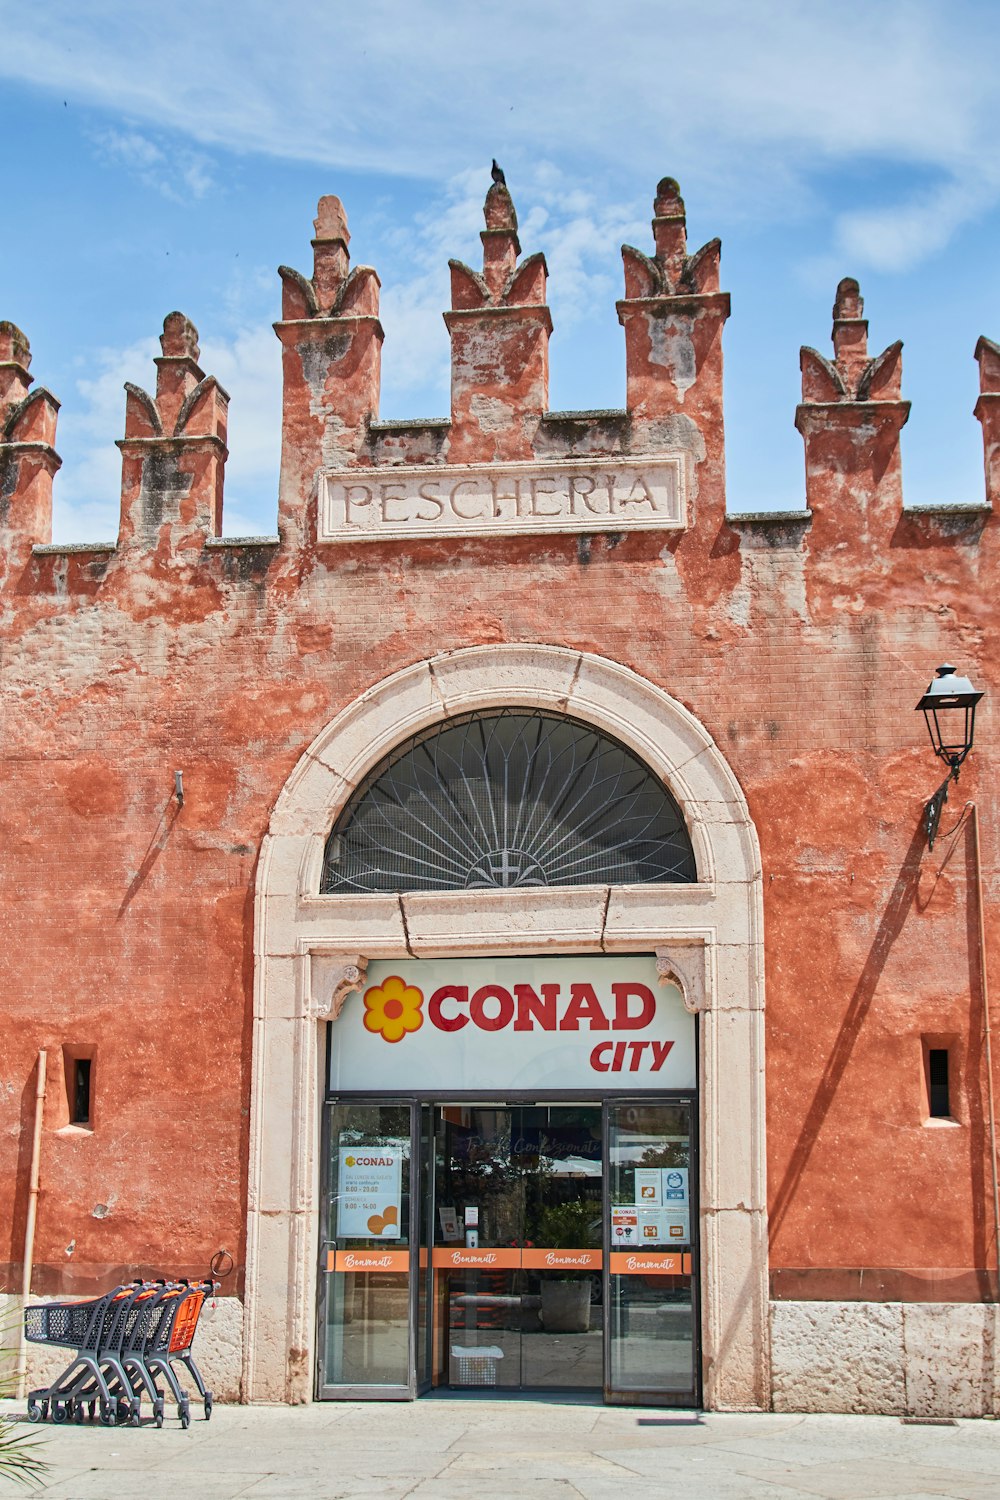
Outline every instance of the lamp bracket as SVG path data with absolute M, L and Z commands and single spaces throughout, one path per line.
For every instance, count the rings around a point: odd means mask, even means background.
M 950 782 L 958 780 L 960 763 L 953 762 L 948 776 L 935 792 L 925 805 L 924 818 L 929 850 L 933 849 L 944 805 L 947 801 Z

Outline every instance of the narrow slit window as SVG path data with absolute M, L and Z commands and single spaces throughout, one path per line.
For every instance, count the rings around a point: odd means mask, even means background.
M 949 1054 L 946 1048 L 928 1048 L 928 1069 L 929 1113 L 931 1118 L 951 1118 L 949 1090 Z
M 71 1124 L 87 1126 L 91 1123 L 92 1060 L 88 1058 L 79 1058 L 72 1061 Z

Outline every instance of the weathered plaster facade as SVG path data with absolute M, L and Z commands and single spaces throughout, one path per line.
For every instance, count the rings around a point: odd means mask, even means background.
M 487 195 L 483 273 L 452 263 L 450 419 L 380 423 L 378 275 L 349 265 L 347 220 L 337 199 L 320 201 L 311 279 L 282 267 L 283 442 L 276 537 L 220 539 L 228 396 L 198 365 L 197 331 L 177 312 L 166 318 L 154 396 L 127 388 L 120 535 L 105 546 L 50 543 L 58 401 L 30 383 L 27 339 L 0 323 L 0 606 L 3 744 L 0 1221 L 8 1224 L 0 1289 L 19 1284 L 37 1049 L 50 1049 L 34 1293 L 77 1293 L 140 1270 L 203 1274 L 220 1248 L 235 1258 L 202 1350 L 219 1392 L 250 1399 L 309 1400 L 312 1376 L 322 1039 L 329 1017 L 370 958 L 462 952 L 655 952 L 701 1018 L 703 1389 L 715 1407 L 994 1411 L 996 1261 L 974 852 L 964 798 L 980 805 L 988 954 L 998 941 L 994 705 L 998 689 L 996 496 L 1000 488 L 1000 348 L 978 341 L 986 496 L 914 511 L 903 503 L 901 346 L 869 360 L 858 286 L 842 281 L 834 304 L 834 359 L 802 350 L 805 495 L 800 512 L 742 517 L 725 495 L 719 242 L 688 256 L 680 193 L 668 179 L 656 193 L 653 256 L 625 247 L 626 407 L 616 412 L 550 413 L 545 259 L 521 256 L 512 202 L 501 186 Z M 614 733 L 664 778 L 687 816 L 698 865 L 697 884 L 465 896 L 320 897 L 323 839 L 357 781 L 413 730 L 476 706 L 555 707 Z M 931 853 L 921 830 L 922 804 L 941 778 L 913 705 L 938 663 L 952 659 L 985 690 L 976 742 Z M 928 1124 L 924 1046 L 950 1049 L 954 1118 Z M 70 1126 L 63 1058 L 94 1058 L 93 1128 Z

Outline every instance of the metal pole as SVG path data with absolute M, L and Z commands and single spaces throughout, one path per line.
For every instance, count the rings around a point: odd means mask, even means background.
M 23 1310 L 29 1300 L 33 1268 L 34 1242 L 39 1184 L 40 1151 L 43 1120 L 43 1109 L 46 1090 L 47 1050 L 41 1049 L 38 1055 L 35 1109 L 25 1233 L 21 1298 L 22 1310 L 17 1363 L 16 1394 L 19 1399 L 25 1395 L 27 1362 L 27 1345 L 24 1326 Z
M 974 853 L 977 893 L 978 929 L 987 1076 L 994 1221 L 994 1251 L 1000 1273 L 1000 1182 L 998 1176 L 994 1082 L 991 1045 L 991 1023 L 989 997 L 981 858 L 977 803 L 971 801 L 966 805 L 971 809 L 974 840 Z

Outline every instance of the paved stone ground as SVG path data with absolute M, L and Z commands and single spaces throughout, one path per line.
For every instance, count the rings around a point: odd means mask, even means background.
M 185 1432 L 172 1417 L 163 1428 L 36 1427 L 52 1469 L 39 1494 L 58 1500 L 232 1500 L 370 1500 L 660 1500 L 889 1500 L 932 1500 L 996 1500 L 1000 1493 L 1000 1423 L 970 1420 L 947 1426 L 903 1425 L 897 1418 L 879 1417 L 702 1414 L 610 1408 L 584 1401 L 539 1401 L 436 1397 L 409 1404 L 325 1404 L 302 1408 L 218 1407 L 209 1425 L 199 1419 Z M 0 1496 L 26 1493 L 0 1479 Z M 0 1410 L 11 1414 L 24 1408 L 3 1401 Z

